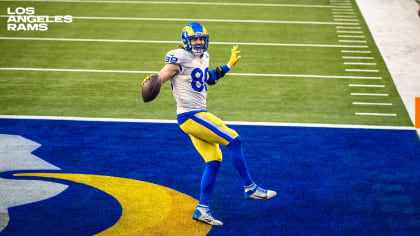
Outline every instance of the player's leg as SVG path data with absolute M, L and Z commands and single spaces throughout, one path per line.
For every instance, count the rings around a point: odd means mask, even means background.
M 190 137 L 196 149 L 201 155 L 205 162 L 205 168 L 202 176 L 201 185 L 201 191 L 200 200 L 199 204 L 205 206 L 209 206 L 211 196 L 213 192 L 216 180 L 217 174 L 221 164 L 222 158 L 222 154 L 218 144 L 212 143 L 212 144 L 198 138 L 190 135 Z
M 218 143 L 227 146 L 230 153 L 233 164 L 237 170 L 242 180 L 245 187 L 245 199 L 269 199 L 275 196 L 276 192 L 270 190 L 266 190 L 259 187 L 254 183 L 250 175 L 242 150 L 240 138 L 236 131 L 227 127 L 223 122 L 223 121 L 210 113 L 206 112 L 201 112 L 196 114 L 180 126 L 185 132 L 189 134 L 211 143 Z
M 230 153 L 232 161 L 234 166 L 237 170 L 243 182 L 245 191 L 244 195 L 246 200 L 259 199 L 268 200 L 275 196 L 276 196 L 276 192 L 271 190 L 267 190 L 258 186 L 254 183 L 252 178 L 249 172 L 245 158 L 242 149 L 242 144 L 240 136 L 238 135 L 236 131 L 226 126 L 222 120 L 210 113 L 209 112 L 196 114 L 202 118 L 202 124 L 208 123 L 212 123 L 216 125 L 221 129 L 232 135 L 230 137 L 226 135 L 225 140 L 229 142 L 228 144 L 220 143 L 226 146 Z
M 201 112 L 195 114 L 190 118 L 180 125 L 180 128 L 186 133 L 193 136 L 205 141 L 209 143 L 214 143 L 218 144 L 227 145 L 239 135 L 235 131 L 226 127 L 220 119 L 211 114 L 207 112 Z
M 211 225 L 224 225 L 221 221 L 215 219 L 210 212 L 209 207 L 211 197 L 215 186 L 217 174 L 221 164 L 222 158 L 222 154 L 220 150 L 219 145 L 214 143 L 212 144 L 208 143 L 205 141 L 190 135 L 190 137 L 195 147 L 205 161 L 205 168 L 202 176 L 201 183 L 201 190 L 199 204 L 196 210 L 193 215 L 193 219 L 204 222 Z
M 222 120 L 208 112 L 201 112 L 196 114 L 180 126 L 186 133 L 205 141 L 209 143 L 214 143 L 221 144 L 227 146 L 230 153 L 233 164 L 238 171 L 242 179 L 245 187 L 254 184 L 248 170 L 246 162 L 241 148 L 241 144 L 239 136 L 235 130 L 229 128 L 224 124 Z
M 250 186 L 254 183 L 250 175 L 244 155 L 242 149 L 240 135 L 233 140 L 226 146 L 230 153 L 233 164 L 237 170 L 242 179 L 244 186 Z
M 227 145 L 227 147 L 231 155 L 232 160 L 234 165 L 238 171 L 243 180 L 245 193 L 244 192 L 245 199 L 249 200 L 256 199 L 268 200 L 275 196 L 276 196 L 276 192 L 271 190 L 267 190 L 260 187 L 255 184 L 250 176 L 244 155 L 242 149 L 240 135 L 232 141 Z

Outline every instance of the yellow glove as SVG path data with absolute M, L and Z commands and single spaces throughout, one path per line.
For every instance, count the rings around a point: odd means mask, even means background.
M 238 49 L 238 45 L 235 45 L 231 50 L 231 54 L 230 59 L 228 63 L 228 64 L 232 69 L 241 58 L 241 56 L 238 56 L 237 58 L 237 54 L 241 52 L 236 49 Z
M 146 81 L 150 79 L 150 77 L 154 74 L 149 74 L 142 82 L 142 87 Z

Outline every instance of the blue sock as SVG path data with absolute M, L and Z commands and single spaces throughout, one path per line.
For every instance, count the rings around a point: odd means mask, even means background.
M 211 161 L 205 163 L 205 169 L 202 176 L 201 183 L 201 192 L 199 204 L 203 206 L 209 206 L 210 201 L 214 188 L 218 171 L 221 165 L 221 161 Z
M 248 168 L 242 151 L 241 144 L 241 140 L 239 136 L 238 137 L 228 144 L 227 147 L 230 152 L 232 161 L 233 161 L 233 164 L 237 170 L 242 179 L 244 186 L 248 186 L 253 184 L 253 181 L 248 170 Z

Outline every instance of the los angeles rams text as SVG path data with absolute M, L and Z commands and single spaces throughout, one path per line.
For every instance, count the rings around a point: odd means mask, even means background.
M 11 8 L 7 8 L 7 12 L 9 16 L 7 22 L 7 31 L 48 31 L 48 23 L 72 23 L 73 19 L 71 15 L 59 16 L 44 16 L 40 15 L 36 16 L 34 7 L 28 7 L 24 8 L 22 7 L 18 7 L 13 10 Z

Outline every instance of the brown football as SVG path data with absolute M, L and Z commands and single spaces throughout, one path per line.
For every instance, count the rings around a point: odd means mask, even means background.
M 160 92 L 161 86 L 162 86 L 161 82 L 160 77 L 158 74 L 154 74 L 149 79 L 145 81 L 142 87 L 142 97 L 144 102 L 149 102 L 153 100 L 157 97 Z

